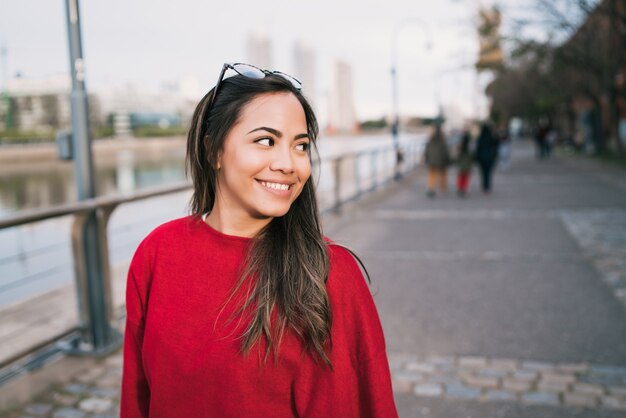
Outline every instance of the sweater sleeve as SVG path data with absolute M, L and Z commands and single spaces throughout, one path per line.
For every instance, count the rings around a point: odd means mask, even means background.
M 143 365 L 142 347 L 145 324 L 145 310 L 147 299 L 148 278 L 150 274 L 149 265 L 144 254 L 144 243 L 142 243 L 137 250 L 129 268 L 126 292 L 126 307 L 127 313 L 123 354 L 123 371 L 120 408 L 120 418 L 147 418 L 149 415 L 150 389 Z
M 339 247 L 336 256 L 344 272 L 343 277 L 349 278 L 342 284 L 349 287 L 343 289 L 342 296 L 343 307 L 338 309 L 345 312 L 343 308 L 348 308 L 347 319 L 351 321 L 354 340 L 350 343 L 353 347 L 351 357 L 356 379 L 358 394 L 358 417 L 398 417 L 394 400 L 385 341 L 381 323 L 370 289 L 353 256 L 344 248 Z

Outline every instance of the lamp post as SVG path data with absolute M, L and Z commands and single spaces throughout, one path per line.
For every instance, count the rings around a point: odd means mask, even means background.
M 112 313 L 110 292 L 105 283 L 104 271 L 107 266 L 103 265 L 102 252 L 103 243 L 96 212 L 92 212 L 80 217 L 74 222 L 73 235 L 75 262 L 78 281 L 77 285 L 82 337 L 81 343 L 87 343 L 69 349 L 69 353 L 103 355 L 118 348 L 122 340 L 121 336 L 110 324 L 110 317 Z M 81 41 L 79 0 L 65 0 L 72 88 L 70 96 L 72 121 L 72 136 L 74 166 L 78 200 L 92 199 L 96 195 L 89 123 L 88 99 L 85 84 L 85 72 Z
M 396 180 L 400 178 L 400 164 L 402 160 L 402 156 L 399 147 L 399 100 L 398 83 L 397 70 L 398 66 L 397 41 L 400 30 L 409 25 L 417 24 L 423 29 L 427 36 L 426 49 L 430 49 L 432 44 L 429 28 L 425 22 L 418 18 L 407 18 L 397 23 L 393 28 L 392 32 L 391 59 L 392 65 L 391 69 L 392 87 L 392 125 L 391 129 L 392 135 L 393 145 L 396 157 L 395 176 Z

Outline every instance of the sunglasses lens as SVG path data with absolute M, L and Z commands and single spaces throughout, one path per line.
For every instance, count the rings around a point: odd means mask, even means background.
M 239 74 L 247 77 L 252 78 L 260 79 L 265 77 L 265 73 L 258 68 L 245 64 L 235 64 L 232 68 Z
M 293 77 L 287 74 L 277 71 L 276 71 L 272 73 L 278 75 L 291 82 L 294 87 L 299 90 L 302 89 L 302 85 L 300 81 Z

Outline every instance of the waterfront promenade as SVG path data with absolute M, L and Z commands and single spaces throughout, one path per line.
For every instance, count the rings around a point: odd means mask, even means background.
M 425 173 L 420 169 L 404 179 L 345 207 L 342 214 L 325 217 L 327 235 L 353 249 L 362 257 L 373 279 L 372 289 L 385 331 L 398 409 L 401 417 L 622 417 L 626 415 L 626 171 L 583 158 L 560 156 L 548 161 L 535 161 L 530 143 L 522 142 L 515 145 L 509 170 L 496 172 L 493 194 L 484 196 L 478 189 L 475 171 L 468 198 L 457 198 L 452 187 L 448 194 L 430 200 L 425 193 Z M 120 352 L 100 361 L 76 360 L 90 362 L 87 370 L 50 388 L 40 397 L 0 417 L 117 417 L 122 358 Z

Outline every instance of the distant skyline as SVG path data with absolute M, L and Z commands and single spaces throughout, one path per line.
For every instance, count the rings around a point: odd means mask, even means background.
M 296 42 L 305 42 L 314 51 L 316 58 L 316 96 L 321 103 L 327 101 L 332 84 L 333 62 L 339 58 L 352 66 L 354 97 L 357 117 L 362 120 L 387 116 L 391 109 L 391 37 L 394 26 L 407 17 L 415 17 L 425 22 L 432 38 L 432 49 L 426 46 L 428 36 L 423 25 L 408 25 L 399 32 L 397 47 L 401 114 L 420 115 L 436 114 L 437 98 L 470 114 L 476 107 L 474 64 L 479 43 L 473 27 L 479 0 L 445 0 L 435 3 L 423 1 L 392 0 L 370 3 L 355 0 L 306 2 L 299 0 L 280 0 L 269 2 L 223 2 L 219 4 L 185 0 L 174 3 L 161 0 L 111 0 L 106 2 L 80 2 L 87 87 L 96 89 L 128 82 L 153 87 L 191 77 L 199 81 L 198 99 L 213 85 L 223 62 L 245 61 L 247 38 L 252 33 L 264 32 L 271 43 L 273 68 L 288 73 L 294 71 L 293 49 Z M 7 47 L 7 74 L 2 73 L 2 82 L 18 73 L 35 78 L 69 72 L 64 1 L 0 0 L 0 42 Z

